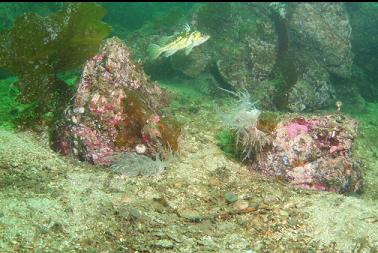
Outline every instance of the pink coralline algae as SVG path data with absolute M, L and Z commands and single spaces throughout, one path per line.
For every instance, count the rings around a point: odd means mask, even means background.
M 340 114 L 314 117 L 308 118 L 300 117 L 280 122 L 275 130 L 271 135 L 273 139 L 272 146 L 268 149 L 255 156 L 259 158 L 252 162 L 252 168 L 260 171 L 267 176 L 283 178 L 295 187 L 305 189 L 333 191 L 342 193 L 347 192 L 356 192 L 362 190 L 362 178 L 358 161 L 352 157 L 352 148 L 353 140 L 357 134 L 357 124 L 354 120 Z
M 306 134 L 312 127 L 317 125 L 320 122 L 317 120 L 307 120 L 307 121 L 301 118 L 296 118 L 285 126 L 284 127 L 286 131 L 289 138 L 289 139 L 293 139 L 295 137 L 300 134 Z
M 80 159 L 96 164 L 110 164 L 109 158 L 116 152 L 131 152 L 136 144 L 151 141 L 145 146 L 156 152 L 156 145 L 162 146 L 161 135 L 156 137 L 152 144 L 151 135 L 159 135 L 159 131 L 155 129 L 146 133 L 143 125 L 150 126 L 147 118 L 151 116 L 151 123 L 155 125 L 160 122 L 160 109 L 164 105 L 165 93 L 155 84 L 148 79 L 140 66 L 132 61 L 130 51 L 120 39 L 110 37 L 103 45 L 99 53 L 86 63 L 72 105 L 65 110 L 66 118 L 57 125 L 53 132 L 53 146 L 56 150 L 65 155 L 72 155 Z M 147 133 L 149 138 L 147 141 Z
M 307 133 L 308 131 L 308 127 L 306 125 L 302 125 L 295 122 L 293 122 L 286 126 L 285 127 L 286 131 L 288 135 L 289 139 L 293 139 L 295 137 L 299 134 L 302 133 Z

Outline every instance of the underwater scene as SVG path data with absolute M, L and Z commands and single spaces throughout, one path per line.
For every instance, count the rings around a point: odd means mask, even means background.
M 258 253 L 263 252 L 334 253 L 374 253 L 378 249 L 378 3 L 288 3 L 278 2 L 252 3 L 86 2 L 67 3 L 59 2 L 1 2 L 0 7 L 0 252 L 106 252 L 145 253 L 176 252 Z

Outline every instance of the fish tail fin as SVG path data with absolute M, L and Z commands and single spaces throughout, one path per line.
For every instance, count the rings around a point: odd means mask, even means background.
M 151 60 L 154 60 L 158 58 L 162 52 L 161 51 L 161 47 L 155 44 L 151 44 L 149 47 L 149 56 Z

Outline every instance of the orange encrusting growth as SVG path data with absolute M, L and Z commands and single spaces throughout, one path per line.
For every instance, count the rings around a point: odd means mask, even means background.
M 155 113 L 151 110 L 150 110 L 146 104 L 135 91 L 128 91 L 126 94 L 124 109 L 127 116 L 118 127 L 119 131 L 115 143 L 118 148 L 126 147 L 131 148 L 135 147 L 135 145 L 146 142 L 146 140 L 143 136 L 143 130 L 145 130 L 147 124 L 154 124 L 148 121 Z M 174 151 L 177 151 L 178 147 L 178 140 L 181 130 L 181 125 L 173 119 L 166 117 L 159 117 L 160 121 L 156 123 L 156 129 L 160 132 L 159 137 L 166 148 L 170 148 Z

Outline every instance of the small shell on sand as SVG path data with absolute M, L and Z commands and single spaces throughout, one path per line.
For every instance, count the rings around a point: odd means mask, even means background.
M 248 208 L 249 204 L 248 201 L 244 200 L 237 200 L 233 205 L 234 208 L 239 211 L 244 210 L 244 209 Z

